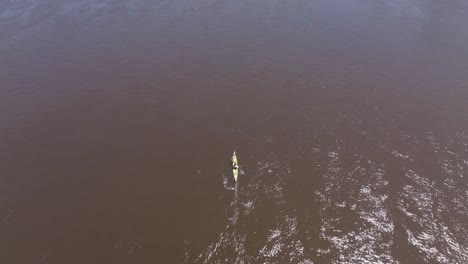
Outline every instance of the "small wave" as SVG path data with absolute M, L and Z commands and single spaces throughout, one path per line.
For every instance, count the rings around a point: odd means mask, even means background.
M 462 234 L 467 234 L 466 226 L 463 229 L 463 223 L 458 221 L 464 217 L 457 218 L 455 212 L 448 212 L 449 208 L 454 209 L 451 203 L 457 201 L 465 201 L 457 204 L 466 210 L 468 196 L 451 199 L 442 191 L 436 188 L 436 183 L 426 178 L 419 175 L 412 170 L 408 170 L 406 176 L 410 182 L 403 189 L 398 202 L 398 207 L 400 211 L 404 216 L 404 226 L 407 236 L 408 242 L 422 253 L 422 258 L 426 261 L 435 261 L 439 263 L 465 263 L 468 259 L 468 247 L 458 241 L 457 236 L 452 230 L 458 230 Z M 443 216 L 450 213 L 450 220 Z
M 225 174 L 221 175 L 223 176 L 223 185 L 226 190 L 230 190 L 231 191 L 235 190 L 235 186 L 237 185 L 232 185 L 232 184 L 229 180 L 228 176 Z
M 324 176 L 325 186 L 323 191 L 316 191 L 318 201 L 322 206 L 320 213 L 322 220 L 322 226 L 320 230 L 320 237 L 330 243 L 331 247 L 325 248 L 316 248 L 317 256 L 327 256 L 332 259 L 332 263 L 396 263 L 391 254 L 391 249 L 394 226 L 387 201 L 388 197 L 386 190 L 386 175 L 383 165 L 371 161 L 364 156 L 360 158 L 357 166 L 348 168 L 343 165 L 340 159 L 342 148 L 338 147 L 335 150 L 328 152 L 329 162 L 328 172 Z M 358 184 L 356 179 L 364 175 L 366 180 Z

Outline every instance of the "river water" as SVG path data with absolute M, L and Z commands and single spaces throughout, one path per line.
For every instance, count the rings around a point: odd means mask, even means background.
M 0 2 L 0 263 L 342 263 L 468 263 L 468 1 L 396 0 L 381 1 L 361 0 L 115 0 L 9 0 Z M 229 161 L 235 149 L 242 169 L 237 185 L 233 182 Z

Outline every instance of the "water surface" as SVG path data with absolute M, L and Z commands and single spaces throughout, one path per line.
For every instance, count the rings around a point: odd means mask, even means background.
M 288 0 L 159 0 L 100 1 L 92 0 L 24 0 L 0 2 L 0 263 L 434 263 L 468 263 L 468 5 L 467 1 L 393 0 L 388 1 Z M 229 159 L 235 149 L 243 172 L 235 186 L 230 173 Z

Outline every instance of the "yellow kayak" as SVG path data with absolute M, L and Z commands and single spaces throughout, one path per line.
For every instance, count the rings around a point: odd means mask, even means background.
M 238 175 L 239 169 L 239 167 L 235 151 L 233 153 L 232 160 L 231 158 L 232 162 L 232 167 L 234 180 L 237 182 Z

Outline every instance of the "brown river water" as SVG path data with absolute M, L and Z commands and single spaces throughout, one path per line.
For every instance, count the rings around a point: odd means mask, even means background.
M 468 1 L 462 0 L 135 0 L 0 0 L 0 264 L 54 263 L 61 264 L 146 263 L 359 263 L 468 263 Z M 229 158 L 235 149 L 242 169 L 237 185 L 233 181 Z

